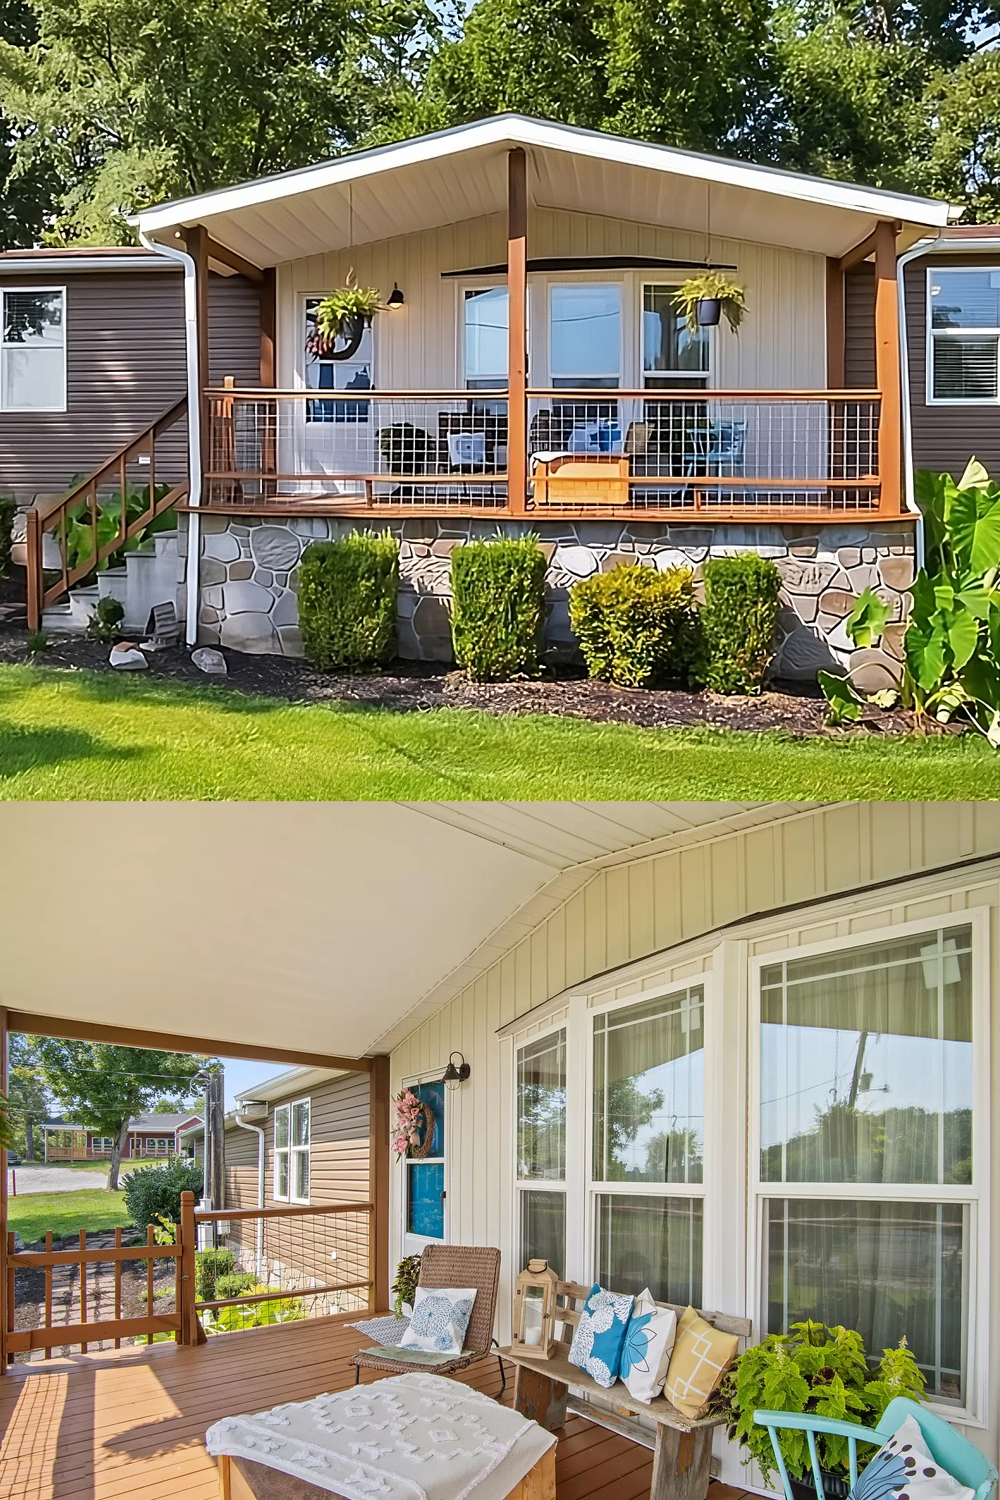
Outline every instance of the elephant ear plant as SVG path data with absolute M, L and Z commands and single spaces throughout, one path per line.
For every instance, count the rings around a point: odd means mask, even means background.
M 895 695 L 919 717 L 945 723 L 957 717 L 984 735 L 995 748 L 1000 748 L 1000 488 L 974 458 L 957 484 L 949 475 L 920 471 L 915 477 L 915 495 L 924 519 L 925 561 L 909 591 L 912 600 Z M 890 615 L 890 607 L 869 588 L 858 599 L 844 629 L 858 648 L 879 644 Z M 843 677 L 820 671 L 817 678 L 831 705 L 829 720 L 834 724 L 858 718 L 865 704 L 847 672 Z M 876 695 L 875 701 L 886 707 L 892 690 Z
M 773 1334 L 740 1355 L 722 1385 L 718 1409 L 726 1415 L 729 1439 L 738 1441 L 745 1451 L 744 1463 L 755 1461 L 766 1485 L 777 1471 L 769 1430 L 753 1423 L 755 1409 L 807 1412 L 869 1427 L 876 1425 L 891 1400 L 900 1395 L 920 1401 L 925 1382 L 904 1337 L 897 1348 L 884 1350 L 880 1362 L 873 1367 L 866 1356 L 862 1336 L 855 1330 L 808 1321 L 791 1325 L 788 1335 Z M 811 1467 L 806 1433 L 787 1429 L 777 1431 L 782 1454 L 790 1478 L 808 1476 Z M 849 1473 L 848 1439 L 830 1434 L 816 1434 L 821 1468 L 840 1481 Z M 859 1460 L 866 1461 L 875 1450 L 868 1445 L 859 1445 Z

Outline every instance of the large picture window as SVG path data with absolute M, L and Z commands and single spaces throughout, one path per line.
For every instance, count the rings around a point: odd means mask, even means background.
M 966 1397 L 963 1348 L 973 1195 L 962 1195 L 974 1183 L 973 1120 L 972 928 L 963 924 L 820 955 L 768 963 L 760 970 L 760 1175 L 764 1237 L 764 1301 L 769 1332 L 806 1318 L 857 1327 L 870 1350 L 880 1350 L 905 1335 L 934 1395 L 959 1402 Z M 850 1190 L 833 1198 L 832 1185 Z
M 965 267 L 961 268 L 933 268 L 928 271 L 928 395 L 931 401 L 962 404 L 991 403 L 998 401 L 998 345 L 1000 341 L 1000 268 Z
M 517 1171 L 520 1269 L 532 1258 L 544 1258 L 563 1278 L 566 1274 L 566 1186 L 567 1041 L 565 1028 L 529 1043 L 518 1050 L 516 1068 Z
M 0 295 L 2 307 L 0 353 L 0 411 L 64 411 L 66 407 L 65 324 L 65 293 L 63 289 L 4 290 Z
M 605 284 L 580 282 L 553 284 L 550 289 L 550 375 L 553 388 L 573 388 L 616 387 L 620 385 L 621 363 L 621 323 L 622 285 L 617 283 Z

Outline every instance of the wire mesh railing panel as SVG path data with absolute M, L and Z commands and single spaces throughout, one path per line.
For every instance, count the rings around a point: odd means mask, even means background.
M 458 394 L 400 396 L 368 391 L 323 395 L 283 393 L 213 393 L 209 398 L 209 463 L 206 480 L 206 502 L 240 508 L 317 501 L 396 508 L 459 505 L 493 510 L 507 505 L 507 402 L 504 396 L 482 400 Z
M 199 1246 L 196 1256 L 196 1309 L 207 1334 L 220 1334 L 334 1314 L 365 1311 L 370 1306 L 369 1212 L 366 1208 L 327 1210 L 319 1207 L 313 1210 L 233 1211 L 233 1217 L 197 1215 Z

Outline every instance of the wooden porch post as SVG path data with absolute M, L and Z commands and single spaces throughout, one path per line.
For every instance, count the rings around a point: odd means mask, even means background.
M 369 1081 L 369 1198 L 374 1206 L 369 1225 L 369 1273 L 373 1283 L 372 1312 L 389 1310 L 389 1209 L 390 1143 L 390 1058 L 379 1054 L 373 1058 Z
M 507 210 L 508 228 L 507 259 L 508 308 L 508 436 L 507 455 L 509 508 L 512 514 L 522 516 L 526 514 L 528 471 L 527 435 L 527 183 L 526 157 L 524 149 L 518 148 L 508 152 Z
M 8 1283 L 7 1256 L 8 1252 L 8 1213 L 7 1152 L 5 1148 L 0 1148 L 0 1375 L 8 1373 L 7 1330 L 13 1320 L 13 1308 L 9 1305 L 10 1293 Z M 0 1007 L 0 1090 L 6 1098 L 8 1085 L 8 1013 L 6 1008 Z
M 880 221 L 875 232 L 875 355 L 876 385 L 881 397 L 878 437 L 881 486 L 881 514 L 898 515 L 902 510 L 902 426 L 897 281 L 896 227 L 891 221 Z
M 201 458 L 203 475 L 210 466 L 211 444 L 209 403 L 205 392 L 210 383 L 209 291 L 208 236 L 203 226 L 196 225 L 185 228 L 186 247 L 195 264 L 196 274 L 197 363 L 201 426 Z M 206 498 L 207 484 L 202 478 L 202 499 Z
M 832 390 L 841 390 L 845 388 L 846 371 L 845 276 L 838 259 L 834 257 L 826 257 L 826 330 L 827 352 L 827 389 Z

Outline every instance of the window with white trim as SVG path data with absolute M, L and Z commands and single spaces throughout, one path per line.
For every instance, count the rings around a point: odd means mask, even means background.
M 704 1197 L 704 988 L 698 984 L 649 1000 L 600 1012 L 593 1017 L 593 1078 L 591 1204 L 595 1251 L 594 1275 L 604 1286 L 633 1295 L 648 1287 L 656 1300 L 702 1306 Z
M 996 403 L 998 399 L 998 348 L 1000 344 L 1000 268 L 978 267 L 929 268 L 928 273 L 928 401 L 962 404 Z
M 692 335 L 678 297 L 678 286 L 666 284 L 644 284 L 642 288 L 642 373 L 644 387 L 652 389 L 682 389 L 707 385 L 709 373 L 710 329 L 702 328 Z
M 545 1259 L 563 1279 L 566 1275 L 566 1118 L 567 1090 L 567 1032 L 565 1027 L 520 1046 L 516 1056 L 517 1199 L 518 1217 L 519 1269 L 535 1258 Z
M 463 322 L 463 371 L 465 388 L 471 390 L 503 390 L 507 387 L 509 346 L 508 333 L 509 296 L 506 284 L 464 288 L 462 298 Z
M 66 407 L 65 288 L 32 289 L 0 291 L 0 412 L 64 411 Z
M 970 1281 L 980 1169 L 973 1150 L 974 1047 L 971 925 L 953 924 L 934 930 L 768 962 L 760 966 L 759 1149 L 756 1172 L 762 1249 L 761 1276 L 764 1331 L 778 1332 L 805 1318 L 859 1329 L 870 1352 L 896 1345 L 904 1334 L 936 1400 L 961 1404 L 967 1400 Z
M 310 1185 L 310 1099 L 305 1099 L 277 1106 L 274 1112 L 273 1193 L 276 1200 L 303 1203 L 309 1203 Z

